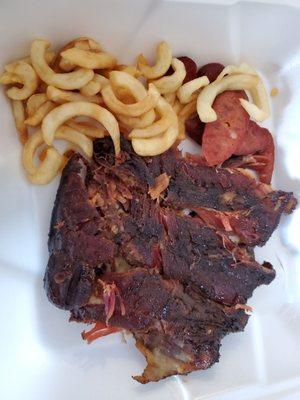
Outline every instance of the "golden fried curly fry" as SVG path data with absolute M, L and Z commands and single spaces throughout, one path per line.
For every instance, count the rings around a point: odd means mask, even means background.
M 129 135 L 129 139 L 138 138 L 150 138 L 158 135 L 164 132 L 169 128 L 172 123 L 174 119 L 174 111 L 170 108 L 170 104 L 167 103 L 165 99 L 159 99 L 155 109 L 161 117 L 161 118 L 148 127 L 141 129 L 133 129 Z
M 134 150 L 138 155 L 145 156 L 153 156 L 161 154 L 170 148 L 175 142 L 178 136 L 178 120 L 177 116 L 171 107 L 163 97 L 160 97 L 158 101 L 159 101 L 160 105 L 166 108 L 171 120 L 171 124 L 167 130 L 163 133 L 158 135 L 151 138 L 143 139 L 145 138 L 132 138 L 132 145 Z
M 108 135 L 108 134 L 107 130 L 103 127 L 101 126 L 97 127 L 88 122 L 84 121 L 77 122 L 72 119 L 69 120 L 65 122 L 65 126 L 66 125 L 83 134 L 90 137 L 95 138 L 103 138 L 103 137 Z
M 50 47 L 51 43 L 45 40 L 38 39 L 33 42 L 31 46 L 31 56 L 32 64 L 35 70 L 41 79 L 49 85 L 51 85 L 61 89 L 73 90 L 74 89 L 79 89 L 91 80 L 94 76 L 94 72 L 90 69 L 80 68 L 72 72 L 66 73 L 55 73 L 48 65 L 45 59 L 45 52 L 48 47 Z
M 216 120 L 217 116 L 215 112 L 212 107 L 212 105 L 217 95 L 227 90 L 248 90 L 258 85 L 259 79 L 256 75 L 246 74 L 236 74 L 232 75 L 226 76 L 219 81 L 215 81 L 203 88 L 198 97 L 197 102 L 197 110 L 199 117 L 202 122 L 211 122 Z
M 38 185 L 47 184 L 53 180 L 56 176 L 64 163 L 64 158 L 55 148 L 51 147 L 46 150 L 46 156 L 37 169 L 33 174 L 27 174 L 27 177 L 30 182 Z
M 97 104 L 103 104 L 103 100 L 101 96 L 99 95 L 88 96 L 84 96 L 80 93 L 64 90 L 56 88 L 52 86 L 48 86 L 46 92 L 48 99 L 58 104 L 62 104 L 67 102 L 86 101 Z
M 35 163 L 34 158 L 36 150 L 44 143 L 43 136 L 41 130 L 39 130 L 33 134 L 32 134 L 24 146 L 23 151 L 23 165 L 28 175 L 29 180 L 34 183 L 41 184 L 45 184 L 51 181 L 57 174 L 60 169 L 61 165 L 65 158 L 53 147 L 47 149 L 45 158 L 39 167 Z M 92 157 L 93 149 L 92 141 L 84 135 L 67 126 L 60 126 L 55 134 L 55 139 L 65 140 L 75 146 L 75 149 L 79 147 L 87 157 Z
M 147 90 L 140 81 L 131 76 L 127 73 L 123 71 L 111 71 L 109 75 L 110 82 L 112 83 L 113 87 L 125 89 L 129 91 L 135 100 L 139 101 L 147 96 Z M 126 127 L 126 131 L 131 131 L 132 128 L 144 128 L 152 124 L 156 117 L 154 109 L 152 109 L 138 117 L 134 117 L 118 114 L 117 117 L 119 121 L 123 124 L 123 127 Z
M 22 62 L 24 62 L 32 66 L 31 57 L 32 56 L 27 56 L 25 57 L 20 59 L 9 63 L 4 67 L 6 71 L 12 70 L 10 69 L 14 67 L 19 63 Z M 48 65 L 49 64 L 53 61 L 53 60 L 55 57 L 55 53 L 52 51 L 49 51 L 45 52 L 45 59 Z
M 171 64 L 174 70 L 173 74 L 168 76 L 164 76 L 161 78 L 153 81 L 153 83 L 159 91 L 162 94 L 166 94 L 171 93 L 177 90 L 181 85 L 186 75 L 186 71 L 184 63 L 178 59 L 174 58 Z
M 115 57 L 108 53 L 104 52 L 94 52 L 87 50 L 83 50 L 77 47 L 73 47 L 62 52 L 61 54 L 62 58 L 66 60 L 71 63 L 83 68 L 92 69 L 98 69 L 113 68 L 116 64 L 117 61 Z
M 251 118 L 259 122 L 266 120 L 270 115 L 270 109 L 268 95 L 264 83 L 260 77 L 258 84 L 250 89 L 249 88 L 253 103 L 245 99 L 239 99 L 243 107 L 247 112 Z M 257 72 L 251 67 L 248 64 L 244 63 L 239 67 L 243 68 L 246 73 L 255 74 L 258 76 Z
M 63 161 L 63 156 L 54 148 L 48 148 L 46 152 L 46 156 L 39 167 L 34 163 L 34 156 L 36 151 L 39 146 L 43 144 L 43 138 L 40 130 L 30 136 L 23 148 L 23 152 L 22 157 L 23 165 L 27 173 L 27 177 L 32 183 L 41 184 L 45 184 L 50 182 L 57 174 Z
M 54 103 L 50 101 L 46 101 L 37 109 L 35 113 L 26 119 L 25 122 L 26 125 L 35 126 L 39 125 L 47 114 L 53 109 L 55 108 L 55 104 Z
M 163 95 L 163 96 L 168 103 L 172 106 L 174 106 L 174 104 L 176 100 L 176 92 L 174 91 L 175 92 L 168 93 Z
M 8 72 L 16 75 L 19 77 L 23 84 L 23 88 L 12 87 L 8 89 L 6 93 L 11 99 L 16 100 L 24 100 L 31 96 L 36 90 L 38 86 L 39 80 L 38 82 L 38 77 L 34 69 L 28 64 L 24 62 L 20 62 L 8 68 Z
M 36 93 L 29 97 L 26 104 L 26 108 L 27 114 L 29 117 L 33 115 L 41 105 L 45 103 L 48 99 L 46 93 Z
M 111 85 L 105 86 L 101 91 L 102 96 L 105 103 L 108 108 L 117 114 L 134 117 L 137 117 L 145 113 L 153 108 L 156 104 L 158 99 L 158 95 L 159 95 L 152 84 L 150 84 L 147 96 L 133 104 L 125 104 L 118 99 L 114 93 Z
M 52 110 L 44 119 L 42 125 L 42 130 L 44 139 L 47 144 L 51 145 L 58 127 L 72 118 L 79 116 L 86 116 L 94 119 L 104 126 L 110 135 L 113 141 L 115 149 L 115 153 L 119 155 L 120 149 L 120 135 L 118 123 L 113 114 L 106 109 L 96 104 L 85 102 L 70 102 L 61 105 Z
M 60 53 L 70 48 L 74 47 L 78 48 L 82 50 L 90 50 L 100 52 L 102 49 L 99 43 L 92 39 L 87 37 L 80 37 L 78 38 L 73 40 L 64 46 Z M 76 65 L 63 58 L 62 59 L 60 54 L 59 68 L 60 67 L 64 72 L 69 72 L 75 69 Z
M 12 100 L 12 108 L 13 116 L 15 121 L 15 125 L 20 135 L 19 136 L 21 143 L 23 144 L 27 141 L 28 137 L 27 126 L 26 128 L 25 121 L 25 111 L 24 106 L 22 101 L 18 100 Z
M 270 115 L 269 101 L 266 89 L 261 78 L 259 78 L 258 84 L 250 89 L 249 90 L 252 98 L 252 102 L 245 99 L 239 99 L 243 107 L 247 112 L 251 118 L 259 122 L 267 119 Z M 243 63 L 238 66 L 234 65 L 229 65 L 224 68 L 217 78 L 217 81 L 220 81 L 223 77 L 227 75 L 243 74 L 252 74 L 258 76 L 258 72 L 246 63 Z
M 182 104 L 186 104 L 193 100 L 197 98 L 197 95 L 199 91 L 202 87 L 206 86 L 210 83 L 208 78 L 206 76 L 202 76 L 202 77 L 197 78 L 190 81 L 182 85 L 177 91 L 177 96 L 179 100 Z
M 134 128 L 140 129 L 138 128 L 144 128 L 149 126 L 155 121 L 156 115 L 154 109 L 153 109 L 145 113 L 138 117 L 132 117 L 120 115 L 117 115 L 117 119 L 123 124 L 129 128 L 131 128 L 128 130 L 130 130 Z
M 114 68 L 114 70 L 118 71 L 125 72 L 136 78 L 139 78 L 141 75 L 142 77 L 142 72 L 138 70 L 135 66 L 128 65 L 124 65 L 122 64 L 120 65 L 116 65 Z
M 5 72 L 1 75 L 0 76 L 0 83 L 3 84 L 9 84 L 18 83 L 22 84 L 23 83 L 21 78 L 17 75 L 13 73 L 9 72 Z
M 102 86 L 100 82 L 94 80 L 94 77 L 93 80 L 92 80 L 85 85 L 80 89 L 80 93 L 84 96 L 93 96 L 100 92 Z
M 158 43 L 156 50 L 156 62 L 154 66 L 149 66 L 146 59 L 142 54 L 138 56 L 137 63 L 138 68 L 147 79 L 154 79 L 162 77 L 168 70 L 171 64 L 172 60 L 172 52 L 170 46 L 166 42 L 162 41 L 163 42 Z

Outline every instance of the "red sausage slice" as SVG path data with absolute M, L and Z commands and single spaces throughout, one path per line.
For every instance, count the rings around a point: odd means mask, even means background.
M 241 91 L 226 91 L 218 96 L 214 102 L 213 107 L 217 114 L 217 120 L 210 123 L 206 123 L 204 130 L 202 141 L 202 148 L 204 156 L 209 166 L 217 165 L 223 162 L 233 155 L 240 145 L 246 134 L 248 124 L 249 120 L 249 116 L 240 104 L 240 98 L 247 98 L 245 92 Z
M 240 143 L 239 148 L 235 150 L 235 155 L 246 155 L 252 154 L 253 162 L 248 166 L 257 171 L 259 175 L 261 182 L 269 184 L 271 181 L 274 165 L 274 155 L 275 151 L 273 138 L 269 130 L 260 126 L 255 122 L 250 120 L 248 126 L 247 133 L 244 140 Z
M 235 150 L 235 155 L 246 155 L 253 154 L 259 152 L 263 152 L 273 141 L 272 135 L 270 133 L 267 129 L 260 126 L 255 122 L 250 120 L 248 124 L 247 133 L 245 140 L 241 142 L 239 148 Z
M 194 60 L 186 56 L 182 56 L 177 58 L 184 63 L 186 70 L 186 76 L 183 82 L 183 84 L 197 78 L 197 65 Z
M 225 66 L 219 63 L 210 63 L 203 66 L 199 69 L 197 73 L 197 77 L 206 76 L 207 76 L 210 82 L 214 81 L 223 70 Z
M 195 114 L 195 115 L 186 120 L 185 125 L 186 132 L 188 136 L 200 145 L 202 144 L 202 140 L 204 129 L 205 124 L 204 123 L 200 121 L 198 114 Z

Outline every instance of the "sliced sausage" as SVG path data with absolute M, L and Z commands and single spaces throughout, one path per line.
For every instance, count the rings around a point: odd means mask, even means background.
M 197 73 L 197 77 L 206 76 L 207 76 L 210 82 L 214 81 L 223 70 L 225 66 L 219 63 L 210 63 L 203 66 L 199 69 Z
M 205 124 L 202 142 L 203 154 L 209 166 L 217 165 L 223 162 L 233 155 L 246 135 L 249 116 L 240 104 L 240 98 L 247 98 L 245 92 L 241 91 L 227 91 L 218 95 L 214 103 L 213 107 L 217 115 L 217 120 L 213 122 Z
M 196 113 L 195 115 L 186 120 L 185 125 L 186 132 L 188 136 L 201 146 L 202 143 L 202 138 L 204 130 L 205 125 L 204 123 L 200 121 L 199 117 Z

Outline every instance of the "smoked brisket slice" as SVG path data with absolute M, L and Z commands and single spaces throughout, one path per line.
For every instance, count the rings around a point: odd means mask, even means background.
M 237 247 L 229 242 L 230 250 L 226 247 L 225 237 L 208 227 L 202 222 L 188 217 L 177 216 L 170 212 L 165 216 L 164 221 L 167 231 L 167 239 L 161 246 L 163 273 L 165 278 L 178 280 L 185 285 L 190 284 L 208 298 L 227 305 L 233 305 L 239 303 L 245 303 L 257 286 L 263 284 L 268 284 L 275 278 L 275 271 L 268 264 L 264 266 L 257 263 L 245 249 Z
M 126 182 L 132 193 L 137 191 L 144 193 L 155 184 L 155 178 L 164 173 L 170 177 L 169 185 L 163 196 L 163 206 L 178 210 L 188 209 L 194 212 L 208 224 L 219 229 L 224 229 L 236 235 L 242 243 L 251 246 L 260 246 L 264 245 L 278 225 L 281 213 L 290 213 L 296 204 L 293 194 L 281 191 L 275 191 L 269 186 L 254 179 L 241 169 L 207 167 L 193 162 L 191 157 L 188 159 L 184 158 L 178 150 L 174 149 L 156 157 L 140 157 L 133 152 L 129 142 L 123 140 L 122 144 L 124 150 L 122 163 L 114 167 L 113 174 L 120 180 Z M 106 141 L 106 148 L 99 140 L 95 146 L 95 159 L 103 161 L 103 146 L 107 152 L 106 158 L 112 160 L 113 154 L 113 146 Z
M 133 332 L 140 349 L 144 350 L 144 354 L 151 357 L 151 364 L 142 376 L 136 378 L 144 383 L 177 373 L 186 373 L 196 369 L 205 369 L 209 367 L 219 359 L 220 339 L 228 333 L 242 330 L 247 322 L 248 317 L 243 310 L 237 310 L 233 307 L 225 307 L 194 292 L 189 286 L 184 287 L 177 281 L 163 279 L 156 271 L 143 268 L 136 268 L 124 273 L 108 274 L 103 277 L 105 283 L 115 283 L 119 290 L 126 312 L 124 317 L 117 302 L 114 313 L 109 322 L 113 326 L 125 328 Z M 72 320 L 90 322 L 105 321 L 106 315 L 104 305 L 89 305 L 72 311 Z M 161 362 L 163 357 L 164 363 L 163 368 Z
M 177 151 L 171 150 L 158 157 L 140 157 L 133 153 L 129 142 L 122 140 L 122 154 L 116 160 L 109 138 L 95 141 L 94 160 L 89 163 L 79 155 L 73 155 L 63 172 L 53 211 L 49 236 L 49 260 L 45 275 L 45 287 L 49 300 L 59 307 L 70 310 L 72 320 L 89 323 L 100 322 L 131 331 L 136 338 L 137 346 L 147 359 L 148 365 L 142 376 L 135 378 L 143 383 L 154 381 L 173 374 L 208 368 L 219 359 L 220 340 L 228 333 L 243 330 L 248 318 L 243 309 L 256 286 L 269 283 L 275 278 L 275 271 L 269 263 L 260 264 L 255 261 L 251 246 L 264 244 L 276 227 L 283 212 L 290 212 L 295 204 L 292 194 L 274 190 L 269 186 L 259 183 L 240 170 L 203 167 L 186 159 Z M 157 200 L 152 200 L 148 192 L 155 185 L 157 177 L 165 173 L 169 178 L 169 184 Z

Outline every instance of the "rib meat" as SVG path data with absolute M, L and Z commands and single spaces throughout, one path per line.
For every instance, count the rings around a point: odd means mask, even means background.
M 102 323 L 110 327 L 126 329 L 133 333 L 137 347 L 145 356 L 148 364 L 143 374 L 134 378 L 143 383 L 154 381 L 176 373 L 184 374 L 197 369 L 206 369 L 218 360 L 221 339 L 228 333 L 243 330 L 248 320 L 245 310 L 247 300 L 258 285 L 270 283 L 276 275 L 270 263 L 258 264 L 253 257 L 253 245 L 263 245 L 275 229 L 283 212 L 292 212 L 296 202 L 292 194 L 274 190 L 269 186 L 258 182 L 241 170 L 232 168 L 214 168 L 200 165 L 173 149 L 157 157 L 140 157 L 133 153 L 130 143 L 123 139 L 121 156 L 115 159 L 110 139 L 102 139 L 95 142 L 93 162 L 88 162 L 79 155 L 73 155 L 63 172 L 53 211 L 49 236 L 49 260 L 45 275 L 45 286 L 49 299 L 57 306 L 71 311 L 71 320 L 88 323 Z

